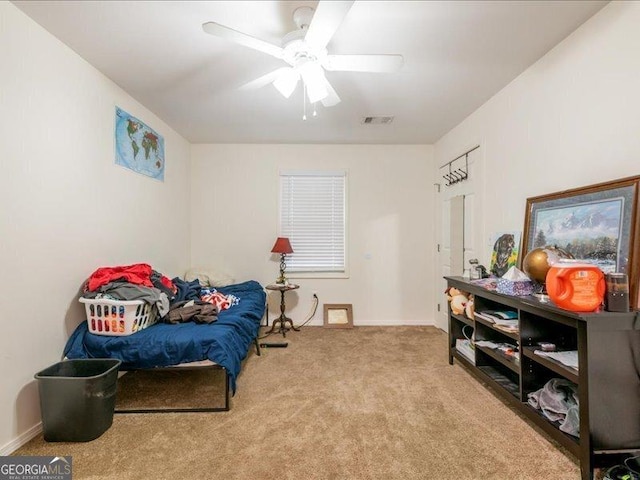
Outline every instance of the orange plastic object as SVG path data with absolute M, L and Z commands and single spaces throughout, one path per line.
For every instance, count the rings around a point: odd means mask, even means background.
M 549 270 L 546 277 L 546 284 L 547 292 L 551 300 L 559 307 L 567 310 L 579 312 L 591 312 L 597 310 L 603 302 L 606 286 L 603 272 L 595 265 L 562 261 L 552 266 Z

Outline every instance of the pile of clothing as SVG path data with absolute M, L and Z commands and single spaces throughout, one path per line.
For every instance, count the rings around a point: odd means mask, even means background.
M 225 296 L 214 288 L 203 288 L 197 279 L 190 282 L 183 280 L 178 277 L 170 279 L 147 264 L 140 263 L 126 266 L 106 267 L 98 268 L 87 280 L 83 289 L 83 297 L 92 299 L 131 300 L 142 300 L 156 307 L 160 319 L 168 323 L 177 323 L 191 321 L 202 323 L 211 323 L 217 320 L 218 313 L 231 307 L 239 302 L 238 298 L 231 295 Z
M 186 281 L 179 278 L 174 278 L 173 281 L 177 289 L 177 293 L 171 303 L 168 315 L 163 319 L 168 323 L 178 323 L 192 320 L 201 323 L 210 323 L 216 321 L 219 312 L 227 309 L 239 303 L 239 298 L 232 295 L 224 295 L 212 287 L 203 287 L 198 279 L 191 281 Z
M 533 407 L 540 410 L 545 417 L 552 422 L 558 422 L 560 430 L 573 436 L 579 437 L 579 401 L 577 385 L 565 379 L 553 378 L 546 383 L 542 388 L 534 392 L 528 394 L 528 403 Z

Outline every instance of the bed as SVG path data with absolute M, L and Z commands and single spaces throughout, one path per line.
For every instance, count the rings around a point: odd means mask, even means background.
M 134 334 L 126 336 L 103 336 L 90 333 L 86 321 L 82 322 L 75 330 L 67 341 L 64 352 L 65 357 L 71 359 L 94 358 L 116 358 L 122 361 L 121 370 L 160 369 L 181 367 L 196 368 L 222 368 L 226 373 L 226 400 L 224 408 L 198 409 L 197 411 L 229 410 L 229 390 L 235 394 L 237 376 L 240 372 L 243 360 L 247 355 L 252 344 L 256 344 L 261 320 L 265 310 L 266 295 L 262 286 L 257 281 L 248 281 L 243 283 L 217 288 L 219 292 L 225 295 L 233 295 L 239 298 L 239 302 L 232 307 L 219 313 L 217 321 L 209 324 L 200 324 L 192 322 L 169 324 L 160 322 Z

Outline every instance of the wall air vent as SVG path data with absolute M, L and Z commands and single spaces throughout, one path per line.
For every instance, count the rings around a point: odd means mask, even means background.
M 361 123 L 366 125 L 369 124 L 373 125 L 376 124 L 388 124 L 392 122 L 394 118 L 393 116 L 369 116 L 367 117 L 363 117 Z

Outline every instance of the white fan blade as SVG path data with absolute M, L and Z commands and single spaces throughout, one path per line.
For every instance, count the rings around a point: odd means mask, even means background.
M 204 32 L 219 37 L 236 42 L 237 43 L 245 46 L 268 54 L 281 59 L 283 56 L 283 49 L 277 46 L 243 33 L 237 31 L 214 22 L 207 22 L 202 25 Z
M 329 71 L 375 72 L 379 73 L 392 72 L 396 72 L 403 66 L 404 60 L 402 55 L 328 55 L 326 59 L 323 63 L 324 68 Z
M 258 78 L 239 87 L 239 90 L 253 90 L 261 88 L 273 82 L 279 78 L 279 76 L 291 68 L 292 67 L 282 67 L 264 75 Z
M 353 5 L 354 1 L 330 1 L 327 0 L 319 2 L 308 29 L 305 40 L 309 45 L 319 49 L 325 48 L 334 34 Z
M 325 77 L 325 87 L 327 91 L 327 96 L 320 102 L 326 107 L 330 107 L 335 105 L 341 102 L 341 100 L 331 85 Z

